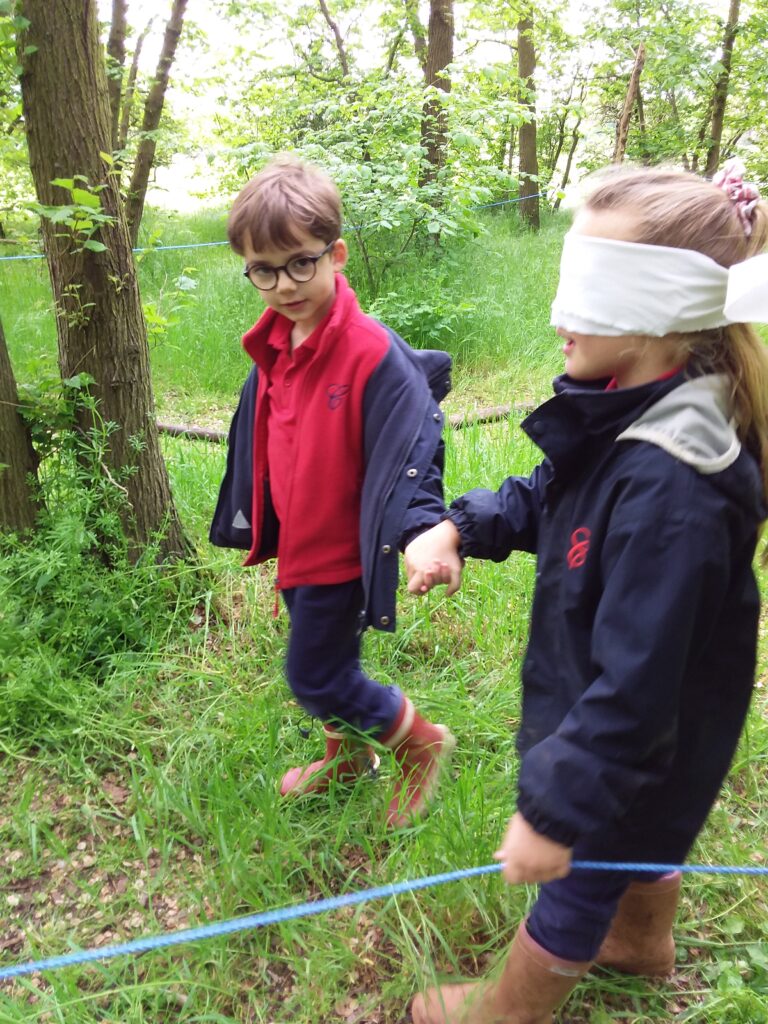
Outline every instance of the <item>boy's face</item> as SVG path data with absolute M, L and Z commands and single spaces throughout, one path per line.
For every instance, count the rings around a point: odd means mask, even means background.
M 303 257 L 316 257 L 327 248 L 327 243 L 303 230 L 295 231 L 298 242 L 296 246 L 287 249 L 271 247 L 256 251 L 253 247 L 249 237 L 243 240 L 243 254 L 247 270 L 258 267 L 279 268 L 276 284 L 270 290 L 258 289 L 267 306 L 284 315 L 296 325 L 294 332 L 303 340 L 314 330 L 330 310 L 335 297 L 335 273 L 342 270 L 346 263 L 348 252 L 345 242 L 341 239 L 336 240 L 314 264 L 315 273 L 311 280 L 302 282 L 293 281 L 284 268 L 290 261 Z

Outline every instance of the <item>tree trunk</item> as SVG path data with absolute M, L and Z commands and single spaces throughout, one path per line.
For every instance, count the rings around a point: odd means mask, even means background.
M 704 175 L 710 179 L 715 173 L 719 165 L 726 104 L 728 95 L 734 45 L 738 30 L 740 9 L 740 0 L 730 0 L 728 17 L 724 32 L 721 62 L 722 69 L 716 81 L 712 104 L 711 141 L 707 153 Z
M 120 111 L 122 91 L 122 80 L 126 54 L 125 47 L 127 0 L 113 0 L 112 9 L 112 18 L 107 47 L 107 53 L 112 62 L 108 69 L 108 80 L 110 109 L 111 117 L 110 148 L 113 152 L 118 146 Z
M 535 83 L 536 57 L 533 39 L 533 15 L 529 14 L 518 22 L 518 76 L 525 91 L 525 103 L 530 113 L 530 119 L 520 125 L 518 142 L 519 150 L 520 197 L 519 212 L 522 220 L 536 231 L 540 225 L 538 192 L 539 194 L 537 142 Z
M 145 40 L 151 28 L 154 18 L 151 18 L 139 36 L 137 41 L 127 79 L 125 91 L 123 96 L 118 138 L 116 149 L 121 153 L 126 149 L 130 126 L 130 122 L 141 51 Z M 119 163 L 122 165 L 122 158 Z
M 38 509 L 29 480 L 36 472 L 37 460 L 27 427 L 18 411 L 18 398 L 15 381 L 2 327 L 0 322 L 0 531 L 23 531 L 33 528 Z
M 569 182 L 573 161 L 577 147 L 581 137 L 579 130 L 582 119 L 580 114 L 571 134 L 571 142 L 559 191 L 564 192 Z M 557 211 L 561 204 L 561 199 L 559 195 L 553 206 L 553 210 Z
M 645 60 L 645 46 L 641 43 L 638 47 L 621 115 L 617 127 L 615 145 L 612 161 L 614 163 L 622 163 L 625 154 L 630 121 L 639 91 L 639 83 Z
M 641 156 L 641 163 L 645 166 L 650 166 L 652 162 L 652 155 L 648 147 L 645 111 L 642 91 L 638 85 L 636 106 L 637 108 L 637 117 Z
M 136 246 L 150 173 L 153 164 L 156 147 L 155 133 L 159 125 L 170 74 L 182 29 L 187 0 L 173 0 L 170 18 L 166 26 L 164 40 L 153 83 L 145 102 L 141 136 L 128 191 L 126 212 L 132 246 Z
M 348 58 L 341 33 L 336 22 L 331 15 L 325 0 L 318 0 L 322 14 L 332 32 L 343 76 L 348 77 L 350 73 L 350 67 Z
M 427 46 L 424 29 L 419 17 L 417 0 L 404 0 L 406 17 L 412 35 L 414 46 L 414 51 L 419 64 L 426 79 Z
M 454 25 L 453 0 L 430 0 L 430 12 L 428 32 L 428 43 L 425 70 L 425 83 L 427 87 L 434 87 L 448 94 L 451 89 L 451 81 L 443 72 L 453 60 Z M 441 99 L 432 96 L 424 103 L 421 132 L 422 144 L 426 151 L 426 166 L 422 178 L 422 184 L 434 179 L 444 162 L 446 137 L 446 114 Z
M 164 531 L 164 553 L 180 556 L 187 549 L 171 498 L 169 482 L 159 446 L 151 384 L 146 331 L 128 230 L 115 176 L 100 154 L 109 150 L 110 113 L 103 51 L 100 44 L 96 0 L 20 0 L 20 12 L 29 24 L 19 35 L 17 50 L 31 169 L 40 203 L 51 206 L 70 199 L 51 180 L 82 175 L 98 193 L 102 209 L 112 220 L 99 229 L 99 239 L 107 248 L 103 252 L 84 249 L 83 238 L 43 217 L 42 230 L 56 309 L 60 369 L 64 379 L 85 371 L 94 378 L 93 393 L 104 421 L 118 425 L 110 439 L 104 467 L 110 478 L 124 485 L 130 506 L 125 525 L 137 551 L 155 531 Z

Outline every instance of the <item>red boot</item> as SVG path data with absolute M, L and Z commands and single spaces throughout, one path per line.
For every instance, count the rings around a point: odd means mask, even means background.
M 326 750 L 323 758 L 304 768 L 298 767 L 291 769 L 283 776 L 280 786 L 280 796 L 291 796 L 322 792 L 328 789 L 332 781 L 343 783 L 351 783 L 367 772 L 375 772 L 379 764 L 379 758 L 371 748 L 357 741 L 354 737 L 336 730 L 327 724 L 323 728 L 326 741 Z
M 404 697 L 402 706 L 392 727 L 378 739 L 385 746 L 394 751 L 401 774 L 395 785 L 394 794 L 388 810 L 387 822 L 390 826 L 399 827 L 407 825 L 424 814 L 438 784 L 440 772 L 447 764 L 455 745 L 455 739 L 445 726 L 430 723 L 421 717 L 408 698 Z
M 675 872 L 652 882 L 632 882 L 623 895 L 609 931 L 597 955 L 596 962 L 599 966 L 612 968 L 623 973 L 653 977 L 665 976 L 673 970 L 675 963 L 675 945 L 672 934 L 672 927 L 676 914 L 681 888 L 681 872 Z
M 524 922 L 519 928 L 499 977 L 466 984 L 450 984 L 430 989 L 425 995 L 416 995 L 411 1008 L 413 1024 L 551 1024 L 554 1010 L 564 1002 L 592 964 L 562 960 L 549 953 L 529 935 Z

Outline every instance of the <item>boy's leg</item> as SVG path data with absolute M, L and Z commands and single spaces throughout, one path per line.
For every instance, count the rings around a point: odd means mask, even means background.
M 360 663 L 361 632 L 359 626 L 359 613 L 362 606 L 362 586 L 359 580 L 336 585 L 296 587 L 282 592 L 291 620 L 291 627 L 286 660 L 286 676 L 295 697 L 308 713 L 325 721 L 326 752 L 323 758 L 304 768 L 294 768 L 283 777 L 281 795 L 309 792 L 327 788 L 332 779 L 351 781 L 368 769 L 376 756 L 356 734 L 376 734 L 387 728 L 397 714 L 404 698 L 396 687 L 384 686 L 369 678 L 362 670 Z
M 446 726 L 432 723 L 423 718 L 414 707 L 409 698 L 404 697 L 396 718 L 388 730 L 378 738 L 380 742 L 393 751 L 400 773 L 395 783 L 394 792 L 388 811 L 388 823 L 396 828 L 408 825 L 425 813 L 437 787 L 442 770 L 446 767 L 455 746 L 455 740 Z
M 359 616 L 363 603 L 362 581 L 358 580 L 333 585 L 303 586 L 283 591 L 283 597 L 289 610 L 291 625 L 286 661 L 286 677 L 296 699 L 309 714 L 325 721 L 344 723 L 367 735 L 377 734 L 386 729 L 395 718 L 402 702 L 402 695 L 397 687 L 383 685 L 368 677 L 360 665 L 361 633 Z
M 305 586 L 282 592 L 291 617 L 291 631 L 286 662 L 286 675 L 295 697 L 309 713 L 326 721 L 326 757 L 304 769 L 294 769 L 283 778 L 281 793 L 323 788 L 343 769 L 349 777 L 360 773 L 359 763 L 344 754 L 344 744 L 354 746 L 355 733 L 374 738 L 394 751 L 401 772 L 388 813 L 388 823 L 397 828 L 424 814 L 441 772 L 456 743 L 447 728 L 425 721 L 397 687 L 383 685 L 367 677 L 360 665 L 361 630 L 360 615 L 363 605 L 363 587 L 359 580 L 331 586 Z M 339 739 L 328 737 L 327 729 L 341 734 L 342 750 L 338 748 Z

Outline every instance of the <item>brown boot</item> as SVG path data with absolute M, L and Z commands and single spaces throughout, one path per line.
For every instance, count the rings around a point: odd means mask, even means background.
M 390 729 L 378 739 L 385 746 L 394 751 L 402 775 L 395 784 L 393 797 L 388 809 L 387 822 L 391 827 L 403 827 L 424 814 L 437 786 L 442 768 L 446 766 L 455 745 L 455 739 L 445 726 L 430 723 L 420 716 L 409 699 L 405 697 L 399 713 Z
M 498 981 L 486 980 L 474 983 L 442 986 L 415 997 L 411 1008 L 413 1024 L 551 1024 L 553 1011 L 566 999 L 578 982 L 590 968 L 591 964 L 563 960 L 547 952 L 529 935 L 523 921 L 517 932 Z
M 326 744 L 326 750 L 323 758 L 304 768 L 299 767 L 290 769 L 283 777 L 280 786 L 280 796 L 293 796 L 326 791 L 333 780 L 340 783 L 351 783 L 367 772 L 375 772 L 379 764 L 379 758 L 371 748 L 358 741 L 354 737 L 334 729 L 328 725 L 323 725 Z
M 681 886 L 681 872 L 676 872 L 652 882 L 632 882 L 622 897 L 608 934 L 602 944 L 596 959 L 598 965 L 629 974 L 660 977 L 669 974 L 675 966 L 675 946 L 672 934 L 672 927 L 676 914 Z

